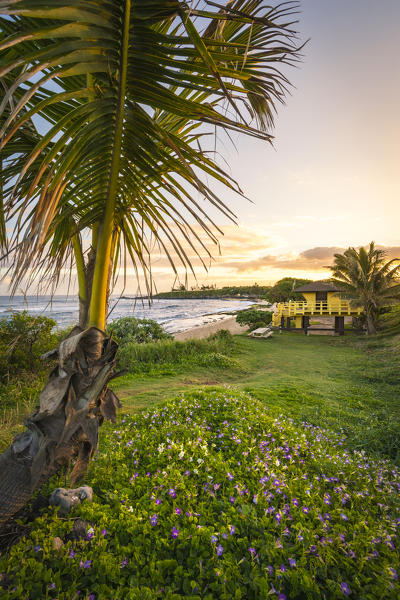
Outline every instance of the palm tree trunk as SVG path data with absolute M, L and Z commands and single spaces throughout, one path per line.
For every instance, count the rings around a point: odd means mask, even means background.
M 112 255 L 115 210 L 122 144 L 126 87 L 129 40 L 130 17 L 131 11 L 131 0 L 125 0 L 122 44 L 120 54 L 120 74 L 114 135 L 110 177 L 108 185 L 106 207 L 103 219 L 98 230 L 98 240 L 96 252 L 96 261 L 95 265 L 89 315 L 89 325 L 104 330 L 106 324 L 107 294 L 109 286 L 109 267 Z
M 367 308 L 366 313 L 367 333 L 368 335 L 377 333 L 376 322 L 375 317 L 372 310 Z
M 60 345 L 56 352 L 58 356 L 59 364 L 50 375 L 47 384 L 40 394 L 40 407 L 26 420 L 26 430 L 15 438 L 12 444 L 0 457 L 0 526 L 14 516 L 26 503 L 35 491 L 51 476 L 64 466 L 68 466 L 72 458 L 77 459 L 69 478 L 72 484 L 84 474 L 98 443 L 98 429 L 104 418 L 114 421 L 119 401 L 111 390 L 107 390 L 107 384 L 111 377 L 115 366 L 116 343 L 110 339 L 100 330 L 91 328 L 82 332 L 78 326 Z

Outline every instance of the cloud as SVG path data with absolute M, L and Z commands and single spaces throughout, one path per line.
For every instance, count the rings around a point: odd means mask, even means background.
M 298 254 L 274 255 L 271 254 L 255 258 L 250 260 L 232 261 L 224 263 L 225 268 L 229 268 L 238 273 L 263 271 L 267 269 L 314 271 L 327 272 L 326 267 L 333 263 L 334 258 L 334 254 L 344 252 L 346 248 L 333 246 L 319 246 L 302 251 Z M 400 258 L 400 246 L 386 246 L 378 245 L 377 248 L 385 250 L 387 254 L 387 259 Z

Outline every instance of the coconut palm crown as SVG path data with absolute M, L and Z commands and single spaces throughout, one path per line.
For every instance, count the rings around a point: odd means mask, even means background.
M 372 241 L 367 248 L 362 247 L 358 249 L 350 247 L 342 254 L 335 254 L 334 264 L 330 268 L 333 274 L 332 281 L 338 285 L 352 299 L 364 307 L 368 334 L 377 332 L 377 321 L 380 307 L 400 299 L 400 259 L 396 258 L 387 261 L 387 251 L 376 248 Z
M 298 49 L 293 23 L 298 3 L 290 1 L 272 8 L 260 0 L 230 0 L 221 4 L 206 1 L 198 3 L 171 0 L 0 0 L 0 76 L 6 88 L 0 107 L 0 152 L 4 156 L 2 177 L 4 211 L 14 230 L 8 243 L 13 293 L 23 281 L 37 278 L 57 284 L 62 269 L 72 260 L 77 269 L 80 298 L 87 308 L 88 319 L 81 324 L 104 328 L 111 277 L 129 260 L 150 279 L 150 240 L 155 240 L 166 253 L 174 270 L 177 264 L 192 267 L 187 247 L 200 256 L 209 253 L 200 230 L 215 244 L 219 231 L 210 214 L 210 206 L 233 220 L 234 215 L 211 188 L 214 180 L 241 194 L 239 186 L 203 146 L 218 127 L 228 132 L 242 132 L 270 142 L 276 104 L 283 101 L 289 83 L 283 70 L 298 59 Z M 26 144 L 21 133 L 28 123 L 36 126 L 34 143 Z M 84 250 L 82 238 L 90 238 L 91 254 Z

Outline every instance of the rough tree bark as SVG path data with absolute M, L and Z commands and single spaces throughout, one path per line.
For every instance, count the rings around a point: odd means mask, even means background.
M 377 330 L 375 317 L 372 311 L 367 309 L 366 314 L 367 334 L 373 334 L 377 333 Z
M 47 383 L 40 395 L 40 406 L 25 422 L 26 430 L 15 438 L 12 444 L 0 457 L 0 526 L 10 520 L 28 501 L 34 492 L 51 476 L 62 467 L 68 465 L 73 457 L 77 459 L 70 476 L 71 485 L 85 474 L 90 460 L 98 446 L 98 429 L 104 418 L 114 421 L 119 401 L 113 392 L 107 388 L 107 384 L 113 376 L 117 344 L 99 329 L 91 328 L 83 331 L 77 326 L 53 353 L 58 355 L 59 364 L 50 375 Z

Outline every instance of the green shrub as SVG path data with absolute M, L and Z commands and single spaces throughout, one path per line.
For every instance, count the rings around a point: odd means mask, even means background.
M 183 341 L 167 340 L 144 344 L 136 343 L 128 343 L 120 348 L 118 355 L 119 367 L 133 373 L 150 371 L 156 365 L 187 363 L 209 366 L 221 366 L 233 365 L 227 357 L 221 358 L 221 355 L 231 351 L 234 346 L 233 336 L 228 331 L 222 331 L 205 339 L 194 339 Z
M 43 354 L 56 347 L 59 340 L 59 334 L 52 332 L 57 322 L 44 316 L 32 316 L 25 311 L 20 313 L 13 313 L 11 317 L 0 319 L 0 383 L 8 383 L 9 379 L 24 372 L 37 373 L 45 368 L 40 358 Z
M 289 419 L 271 417 L 262 404 L 250 396 L 198 392 L 183 396 L 137 417 L 123 418 L 119 425 L 103 429 L 100 452 L 92 463 L 86 482 L 94 488 L 94 503 L 84 503 L 68 518 L 60 518 L 54 509 L 47 509 L 27 530 L 25 537 L 0 559 L 0 594 L 3 600 L 83 599 L 191 600 L 279 600 L 331 600 L 346 598 L 391 600 L 399 597 L 397 531 L 399 524 L 399 498 L 400 472 L 388 461 L 375 461 L 363 453 L 350 453 L 343 448 L 344 436 L 308 424 L 296 425 Z M 86 538 L 72 542 L 68 535 L 77 516 L 87 522 Z M 54 539 L 58 537 L 65 543 L 55 551 Z
M 247 325 L 251 331 L 260 327 L 265 327 L 271 322 L 272 318 L 272 312 L 262 310 L 251 309 L 237 312 L 236 321 L 241 325 Z
M 155 321 L 147 319 L 138 319 L 134 317 L 124 317 L 111 322 L 107 329 L 108 334 L 113 334 L 117 342 L 122 346 L 131 343 L 136 343 L 141 344 L 154 342 L 160 340 L 172 339 L 172 336 L 164 331 L 162 327 Z

